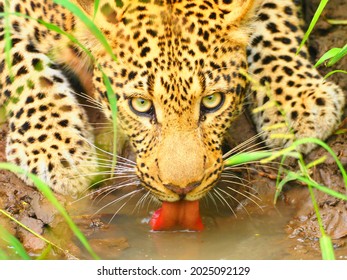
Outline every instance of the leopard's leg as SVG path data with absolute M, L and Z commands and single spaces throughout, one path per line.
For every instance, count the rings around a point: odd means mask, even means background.
M 258 21 L 255 25 L 255 32 L 250 42 L 250 46 L 248 51 L 249 69 L 254 79 L 260 82 L 260 86 L 254 83 L 249 97 L 253 104 L 253 108 L 265 105 L 265 109 L 253 115 L 258 131 L 262 131 L 266 144 L 272 147 L 281 147 L 290 145 L 294 139 L 298 139 L 306 137 L 314 137 L 324 140 L 332 133 L 339 123 L 345 101 L 344 95 L 341 89 L 333 83 L 324 80 L 309 60 L 308 49 L 304 46 L 297 56 L 296 52 L 303 37 L 303 22 L 301 15 L 300 7 L 295 0 L 288 0 L 274 1 L 266 0 L 258 13 Z M 301 146 L 301 152 L 309 152 L 315 145 L 310 144 Z M 274 100 L 277 105 L 271 105 Z
M 12 71 L 14 75 L 13 82 L 9 77 L 8 66 L 3 67 L 0 75 L 2 87 L 2 102 L 6 109 L 9 128 L 7 139 L 6 154 L 8 161 L 13 162 L 27 171 L 36 174 L 50 186 L 57 193 L 74 196 L 87 188 L 90 184 L 91 174 L 95 172 L 97 162 L 93 142 L 93 136 L 91 127 L 88 123 L 86 114 L 77 101 L 67 78 L 45 54 L 38 52 L 27 40 L 14 40 L 15 44 L 11 50 L 11 55 L 13 59 Z M 23 180 L 27 178 L 22 175 Z

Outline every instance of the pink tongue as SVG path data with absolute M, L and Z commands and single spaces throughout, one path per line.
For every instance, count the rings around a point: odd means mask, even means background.
M 150 224 L 153 230 L 157 231 L 174 230 L 185 230 L 202 231 L 204 227 L 202 223 L 199 208 L 199 201 L 184 201 L 172 202 L 162 202 L 162 208 L 156 210 L 151 219 Z

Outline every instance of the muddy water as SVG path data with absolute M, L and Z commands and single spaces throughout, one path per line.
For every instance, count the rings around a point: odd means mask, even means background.
M 248 209 L 249 214 L 241 210 L 236 212 L 237 217 L 226 208 L 221 207 L 217 212 L 214 206 L 202 205 L 202 215 L 205 228 L 203 232 L 152 232 L 148 223 L 153 210 L 146 207 L 135 213 L 131 210 L 135 209 L 135 202 L 127 204 L 116 216 L 112 218 L 113 214 L 118 210 L 119 204 L 103 210 L 99 217 L 102 222 L 106 224 L 106 228 L 94 230 L 88 237 L 102 259 L 234 259 L 290 259 L 294 258 L 290 252 L 291 244 L 284 229 L 293 211 L 287 206 L 279 204 L 276 208 L 270 205 L 262 205 L 263 210 L 252 210 L 253 206 Z M 104 201 L 97 205 L 93 205 L 91 211 L 94 213 L 109 201 Z M 106 199 L 110 201 L 116 197 L 110 196 Z M 117 245 L 112 246 L 112 242 L 121 243 Z M 103 242 L 93 242 L 93 240 L 103 240 Z M 311 259 L 316 257 L 310 256 Z

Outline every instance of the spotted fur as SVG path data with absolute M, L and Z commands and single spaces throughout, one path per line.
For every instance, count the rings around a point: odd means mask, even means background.
M 297 138 L 313 135 L 324 140 L 337 125 L 344 103 L 343 94 L 337 86 L 323 81 L 309 61 L 306 48 L 296 57 L 295 52 L 302 35 L 301 22 L 298 5 L 292 0 L 275 1 L 263 0 L 156 1 L 120 1 L 102 0 L 94 21 L 106 37 L 118 61 L 113 59 L 101 44 L 80 21 L 63 8 L 49 1 L 13 0 L 9 10 L 24 14 L 32 18 L 11 15 L 10 19 L 12 44 L 11 54 L 14 79 L 12 81 L 3 54 L 0 63 L 0 104 L 5 104 L 10 129 L 7 141 L 7 159 L 40 176 L 58 193 L 74 195 L 87 188 L 90 178 L 80 175 L 93 173 L 96 160 L 91 127 L 88 123 L 84 110 L 79 104 L 63 67 L 67 67 L 77 75 L 91 96 L 102 106 L 105 116 L 111 120 L 111 112 L 100 66 L 109 79 L 117 97 L 119 127 L 128 137 L 136 154 L 137 174 L 143 185 L 161 200 L 169 201 L 201 199 L 218 181 L 223 169 L 221 144 L 227 129 L 242 109 L 248 83 L 247 72 L 263 86 L 269 86 L 269 91 L 254 83 L 250 97 L 254 108 L 274 100 L 282 107 L 273 106 L 253 115 L 259 131 L 286 120 Z M 56 25 L 65 32 L 73 34 L 95 57 L 95 62 L 76 44 L 63 35 L 52 32 L 31 17 Z M 270 134 L 287 132 L 283 129 L 264 133 L 268 146 L 286 146 L 293 140 L 272 139 Z M 93 0 L 75 0 L 76 4 L 90 17 L 94 17 Z M 209 102 L 215 98 L 219 101 L 213 106 L 205 105 L 204 100 Z M 2 48 L 4 48 L 4 31 L 2 27 Z M 4 1 L 0 1 L 0 9 L 4 11 Z
M 288 146 L 296 139 L 308 137 L 314 137 L 325 140 L 333 131 L 340 119 L 345 102 L 344 94 L 339 87 L 332 83 L 324 80 L 309 60 L 309 54 L 306 46 L 296 55 L 300 43 L 303 37 L 303 22 L 299 5 L 295 3 L 300 1 L 265 1 L 258 13 L 258 21 L 256 25 L 256 31 L 251 38 L 248 53 L 249 70 L 255 79 L 260 82 L 258 86 L 254 86 L 250 98 L 254 107 L 268 106 L 264 111 L 253 115 L 258 131 L 264 131 L 264 136 L 267 145 L 274 147 Z M 306 153 L 313 149 L 313 143 L 300 146 L 301 151 Z

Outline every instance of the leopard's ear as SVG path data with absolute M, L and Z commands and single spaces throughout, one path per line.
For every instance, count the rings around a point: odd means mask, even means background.
M 235 24 L 245 21 L 254 16 L 255 11 L 259 6 L 263 0 L 218 0 L 218 4 L 219 8 L 224 14 L 224 18 L 226 22 L 226 23 Z

